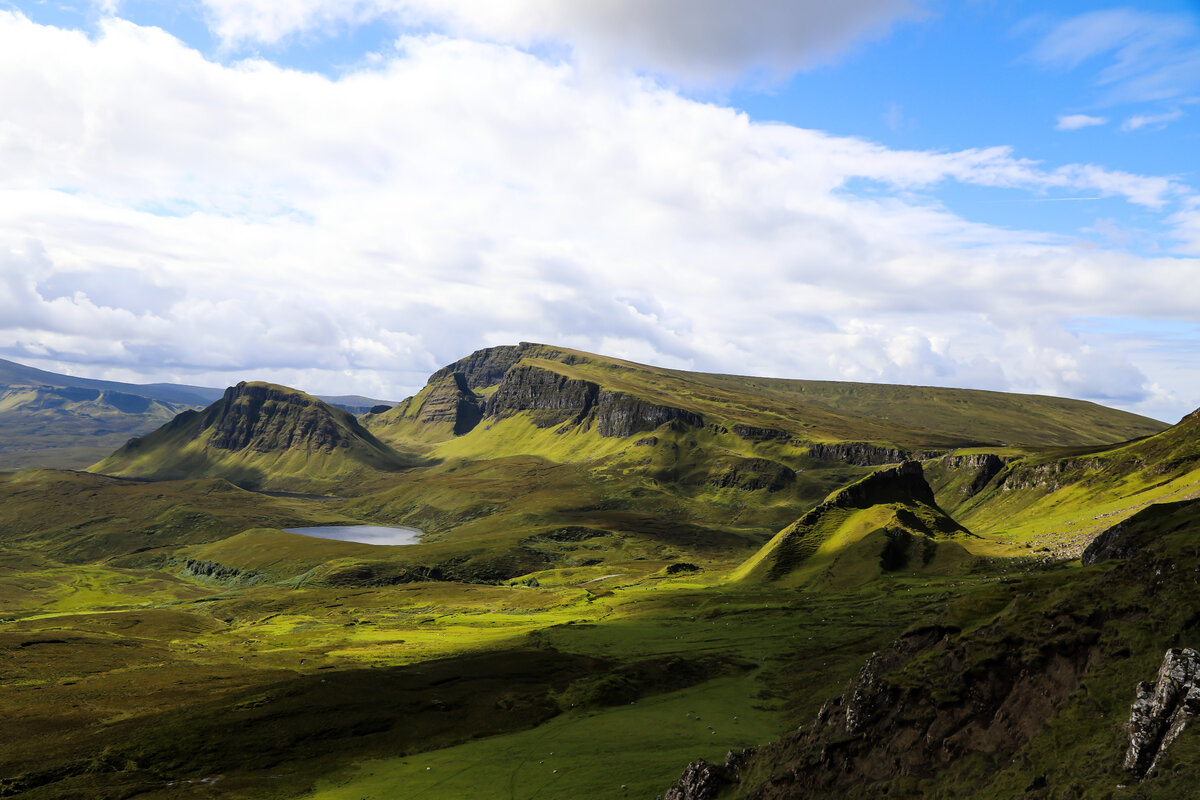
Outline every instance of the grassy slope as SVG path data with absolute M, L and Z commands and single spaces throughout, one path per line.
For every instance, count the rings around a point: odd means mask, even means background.
M 1195 413 L 1158 435 L 1114 447 L 1077 449 L 1064 453 L 1028 456 L 1014 462 L 982 492 L 969 498 L 961 490 L 970 477 L 970 472 L 947 470 L 937 461 L 927 463 L 927 471 L 938 490 L 938 502 L 969 528 L 1036 551 L 1076 557 L 1095 535 L 1153 503 L 1177 501 L 1200 496 L 1200 418 Z
M 455 439 L 428 437 L 422 444 L 437 463 L 395 475 L 387 485 L 345 501 L 264 498 L 216 480 L 139 484 L 94 475 L 31 473 L 1 479 L 0 599 L 7 599 L 0 641 L 7 672 L 0 687 L 11 742 L 0 770 L 30 797 L 123 796 L 136 788 L 145 797 L 287 797 L 319 788 L 320 797 L 403 796 L 435 797 L 653 796 L 692 758 L 783 734 L 803 720 L 905 626 L 941 612 L 952 599 L 990 589 L 1011 566 L 976 560 L 969 571 L 873 574 L 797 589 L 725 582 L 722 575 L 823 496 L 869 471 L 845 466 L 817 469 L 803 449 L 786 442 L 754 443 L 714 431 L 656 432 L 657 444 L 538 429 L 520 415 Z M 684 381 L 669 370 L 619 368 L 608 363 L 549 367 L 674 405 L 696 403 L 708 419 L 787 429 L 806 436 L 924 446 L 967 438 L 930 433 L 915 411 L 897 421 L 861 419 L 802 399 L 795 383 L 710 375 Z M 416 548 L 381 548 L 308 539 L 275 531 L 285 524 L 351 521 L 404 522 L 431 532 Z M 754 456 L 806 471 L 779 493 L 715 488 L 709 481 L 717 463 Z M 875 509 L 838 521 L 832 537 L 844 555 L 897 514 Z M 456 569 L 459 577 L 512 579 L 494 586 L 433 582 L 386 585 L 416 566 Z M 186 576 L 179 569 L 189 557 L 255 573 L 254 582 Z M 505 664 L 522 666 L 529 682 L 513 695 L 478 680 Z M 551 738 L 562 765 L 536 764 L 531 756 Z M 853 559 L 859 567 L 877 558 L 873 539 Z M 667 567 L 682 560 L 702 568 L 668 577 Z M 1042 415 L 1050 428 L 1072 414 L 1060 408 Z M 663 663 L 682 658 L 683 681 Z M 1009 425 L 999 410 L 989 410 L 990 423 Z M 950 403 L 954 390 L 928 390 Z
M 889 740 L 907 741 L 925 729 L 955 733 L 956 746 L 902 776 L 878 781 L 887 771 L 874 756 L 876 782 L 865 778 L 852 787 L 801 789 L 782 779 L 781 790 L 763 796 L 872 798 L 881 796 L 930 800 L 1070 797 L 1085 800 L 1172 798 L 1194 794 L 1200 740 L 1189 730 L 1172 747 L 1156 774 L 1139 783 L 1121 769 L 1128 738 L 1125 728 L 1138 681 L 1154 679 L 1167 647 L 1195 646 L 1200 636 L 1196 612 L 1200 597 L 1193 575 L 1200 566 L 1200 508 L 1191 503 L 1174 506 L 1170 513 L 1142 516 L 1137 538 L 1144 547 L 1127 561 L 1108 561 L 1086 569 L 1064 567 L 1000 581 L 952 602 L 943 614 L 927 619 L 950 633 L 945 643 L 920 653 L 895 671 L 874 677 L 874 687 L 891 686 L 888 727 L 868 732 L 849 747 L 886 747 Z M 839 779 L 815 760 L 811 745 L 798 735 L 767 749 L 736 796 L 752 796 L 768 776 L 786 776 L 791 768 Z M 998 730 L 1025 729 L 1031 738 L 1012 747 L 1002 734 L 988 735 L 991 724 Z M 985 709 L 989 699 L 1013 689 L 1014 698 L 1000 715 Z M 1042 686 L 1018 701 L 1022 684 L 1035 686 L 1044 677 L 1051 688 L 1060 680 L 1065 688 L 1055 695 Z M 1078 683 L 1069 678 L 1072 668 L 1082 674 Z M 1043 707 L 1048 694 L 1057 708 Z M 906 714 L 889 714 L 895 708 L 909 708 Z M 862 757 L 844 750 L 838 758 Z M 928 743 L 937 751 L 941 736 Z
M 716 422 L 735 421 L 787 430 L 814 441 L 879 441 L 914 447 L 939 447 L 976 442 L 1005 443 L 1042 446 L 1100 444 L 1161 432 L 1164 423 L 1082 401 L 1034 395 L 1019 395 L 973 390 L 748 377 L 689 372 L 649 366 L 577 351 L 553 349 L 555 356 L 533 347 L 526 361 L 577 378 L 592 380 L 605 387 L 692 410 Z M 569 365 L 560 362 L 565 357 L 575 362 Z
M 218 448 L 211 443 L 216 432 L 214 423 L 230 402 L 226 397 L 201 412 L 181 415 L 165 426 L 131 443 L 88 469 L 93 472 L 121 476 L 163 480 L 191 477 L 222 477 L 244 486 L 297 491 L 322 491 L 334 486 L 349 488 L 380 478 L 382 473 L 418 464 L 418 459 L 398 453 L 374 438 L 350 414 L 294 389 L 256 382 L 247 388 L 262 388 L 277 394 L 266 401 L 259 413 L 266 419 L 274 415 L 288 418 L 287 426 L 328 426 L 338 438 L 337 446 L 318 447 L 289 445 L 283 436 L 279 444 L 269 449 L 245 448 L 234 450 Z M 249 403 L 249 397 L 242 393 L 233 400 L 234 405 Z
M 81 391 L 21 387 L 0 390 L 0 469 L 19 469 L 35 467 L 83 468 L 115 450 L 131 437 L 146 433 L 169 421 L 189 406 L 92 390 Z

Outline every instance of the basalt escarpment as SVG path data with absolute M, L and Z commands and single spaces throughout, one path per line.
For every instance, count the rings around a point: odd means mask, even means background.
M 333 407 L 302 393 L 267 384 L 242 382 L 227 389 L 222 400 L 206 409 L 200 420 L 200 429 L 211 429 L 210 446 L 217 449 L 235 451 L 247 449 L 262 453 L 290 450 L 318 451 L 328 453 L 338 447 L 349 447 L 350 441 L 349 432 L 371 437 L 350 414 L 339 415 Z
M 1123 767 L 1140 779 L 1152 773 L 1170 746 L 1200 712 L 1200 653 L 1190 648 L 1167 650 L 1155 681 L 1144 681 L 1138 685 L 1127 728 L 1130 740 Z
M 535 357 L 556 359 L 567 365 L 578 363 L 575 355 L 547 345 L 525 342 L 516 345 L 505 345 L 481 349 L 438 370 L 430 378 L 431 383 L 457 373 L 462 375 L 469 389 L 475 390 L 495 385 L 501 382 L 510 369 L 516 365 L 524 358 Z
M 830 461 L 837 461 L 859 466 L 877 466 L 902 462 L 913 457 L 912 453 L 901 449 L 878 446 L 863 442 L 845 442 L 832 444 L 820 443 L 810 445 L 808 451 L 809 457 Z
M 974 475 L 970 481 L 963 484 L 960 491 L 969 498 L 982 491 L 1008 464 L 1009 460 L 992 453 L 975 453 L 977 454 L 943 456 L 940 460 L 941 465 L 948 470 L 964 470 L 973 471 Z
M 562 425 L 594 426 L 597 433 L 604 437 L 628 437 L 640 432 L 651 431 L 667 423 L 689 427 L 703 427 L 703 419 L 696 413 L 675 407 L 657 404 L 623 392 L 609 390 L 592 381 L 571 378 L 535 365 L 523 364 L 510 369 L 488 401 L 485 414 L 489 418 L 503 418 L 526 411 L 535 425 L 546 428 Z
M 380 442 L 349 413 L 299 391 L 271 384 L 243 382 L 227 389 L 222 398 L 202 411 L 186 411 L 154 432 L 133 440 L 93 467 L 91 471 L 136 478 L 171 479 L 194 477 L 223 477 L 241 486 L 290 490 L 319 489 L 326 482 L 354 474 L 363 477 L 369 472 L 398 470 L 412 465 L 414 461 Z
M 431 378 L 427 386 L 428 390 L 415 414 L 418 423 L 435 425 L 442 424 L 450 424 L 455 435 L 462 435 L 473 429 L 482 419 L 484 412 L 484 403 L 471 389 L 465 375 L 456 371 Z M 407 413 L 410 409 L 401 409 L 401 414 Z

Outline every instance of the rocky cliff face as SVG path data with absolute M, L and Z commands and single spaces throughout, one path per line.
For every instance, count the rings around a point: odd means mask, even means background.
M 529 412 L 535 425 L 545 428 L 567 423 L 574 425 L 594 424 L 599 435 L 606 437 L 623 437 L 654 429 L 667 422 L 699 427 L 704 423 L 700 416 L 686 410 L 657 404 L 620 392 L 603 389 L 594 382 L 570 378 L 534 365 L 520 365 L 510 369 L 487 403 L 485 416 L 502 418 L 520 412 Z
M 1200 653 L 1191 648 L 1167 650 L 1155 682 L 1143 682 L 1138 685 L 1127 728 L 1130 740 L 1123 767 L 1140 779 L 1153 771 L 1168 748 L 1200 712 Z
M 741 770 L 747 761 L 755 752 L 755 748 L 748 748 L 741 751 L 729 751 L 723 764 L 719 765 L 710 763 L 704 759 L 700 759 L 688 765 L 678 782 L 665 793 L 662 800 L 715 800 L 723 790 L 738 783 L 741 778 Z
M 1023 466 L 1015 465 L 1013 469 L 1005 473 L 997 483 L 1000 488 L 1006 491 L 1035 488 L 1055 490 L 1081 479 L 1085 471 L 1101 469 L 1104 465 L 1099 459 L 1085 459 L 1069 458 L 1041 464 Z
M 862 442 L 846 442 L 834 444 L 814 444 L 809 446 L 809 455 L 814 458 L 831 461 L 837 461 L 860 466 L 875 466 L 902 462 L 913 457 L 911 453 L 900 449 L 881 447 Z
M 942 465 L 948 470 L 970 470 L 975 472 L 974 478 L 962 487 L 962 493 L 969 497 L 973 496 L 983 490 L 1008 464 L 1008 459 L 989 453 L 978 454 L 945 456 L 940 459 Z
M 427 385 L 429 390 L 416 414 L 417 422 L 431 424 L 447 423 L 452 424 L 454 435 L 462 435 L 473 429 L 483 417 L 484 405 L 480 399 L 470 388 L 465 376 L 458 372 L 453 372 L 431 379 Z
M 231 451 L 250 450 L 262 453 L 295 450 L 330 453 L 336 448 L 349 446 L 348 429 L 369 438 L 373 438 L 349 415 L 304 394 L 268 384 L 243 382 L 227 389 L 222 399 L 204 412 L 202 428 L 212 430 L 209 447 Z
M 839 508 L 865 508 L 882 503 L 913 500 L 932 506 L 937 506 L 933 492 L 924 478 L 924 473 L 920 463 L 916 461 L 906 461 L 893 468 L 878 471 L 839 491 L 822 504 Z
M 702 416 L 683 409 L 657 404 L 620 392 L 604 390 L 599 393 L 596 411 L 597 432 L 604 437 L 623 437 L 654 429 L 667 422 L 686 427 L 704 427 Z
M 460 373 L 464 378 L 468 388 L 473 390 L 495 385 L 501 382 L 507 372 L 523 358 L 530 357 L 550 358 L 561 361 L 566 364 L 576 363 L 576 357 L 557 348 L 533 343 L 523 342 L 518 345 L 507 345 L 481 349 L 435 372 L 430 378 L 430 382 L 443 379 L 454 373 Z
M 590 381 L 576 380 L 530 364 L 510 368 L 487 403 L 486 415 L 490 417 L 505 417 L 520 412 L 530 412 L 535 425 L 545 428 L 567 422 L 580 423 L 592 413 L 600 393 L 600 386 Z

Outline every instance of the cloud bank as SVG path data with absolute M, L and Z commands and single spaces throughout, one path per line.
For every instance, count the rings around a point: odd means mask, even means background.
M 1193 399 L 1166 396 L 1156 385 L 1175 385 L 1184 368 L 1148 360 L 1121 331 L 1085 332 L 1068 324 L 1077 317 L 1196 319 L 1200 295 L 1193 259 L 1139 258 L 1047 235 L 987 226 L 954 215 L 932 193 L 949 182 L 1037 195 L 1065 191 L 1116 197 L 1156 213 L 1181 205 L 1180 230 L 1196 230 L 1190 190 L 1169 178 L 1135 175 L 1082 164 L 1049 169 L 1000 148 L 939 152 L 909 151 L 777 124 L 758 124 L 727 108 L 687 99 L 646 78 L 592 69 L 496 43 L 412 35 L 372 65 L 334 79 L 253 60 L 216 64 L 162 31 L 109 18 L 96 36 L 37 25 L 18 14 L 0 11 L 0 74 L 22 77 L 0 82 L 0 290 L 0 352 L 50 366 L 89 364 L 95 376 L 217 384 L 259 376 L 326 393 L 354 392 L 396 398 L 416 389 L 431 370 L 480 346 L 526 340 L 547 341 L 668 366 L 772 375 L 919 383 L 1058 393 L 1151 410 L 1172 409 Z
M 920 14 L 918 0 L 844 0 L 838 3 L 795 2 L 782 3 L 777 0 L 745 0 L 736 4 L 720 0 L 595 0 L 565 3 L 560 0 L 267 0 L 202 0 L 214 32 L 231 47 L 251 43 L 274 44 L 301 33 L 357 26 L 383 17 L 406 26 L 429 27 L 454 34 L 528 47 L 549 41 L 567 44 L 584 60 L 620 63 L 667 75 L 688 85 L 729 84 L 750 71 L 776 78 L 835 58 L 855 42 L 885 32 L 893 22 Z

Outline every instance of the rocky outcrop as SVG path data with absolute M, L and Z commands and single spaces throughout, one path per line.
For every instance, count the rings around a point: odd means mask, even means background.
M 226 566 L 214 561 L 188 558 L 179 569 L 181 575 L 200 578 L 222 583 L 232 583 L 242 585 L 257 583 L 262 577 L 256 570 L 245 571 L 238 568 Z
M 913 500 L 936 507 L 933 491 L 925 480 L 921 464 L 916 461 L 905 461 L 895 467 L 878 471 L 836 493 L 821 505 L 842 508 L 865 508 L 882 503 Z
M 1155 768 L 1169 747 L 1196 715 L 1200 713 L 1200 654 L 1192 648 L 1167 650 L 1155 682 L 1143 682 L 1138 685 L 1127 728 L 1131 741 L 1124 761 L 1124 768 L 1139 778 L 1149 775 Z
M 594 425 L 598 434 L 604 437 L 624 437 L 655 429 L 667 423 L 696 427 L 704 425 L 700 415 L 683 409 L 657 404 L 625 393 L 608 390 L 591 381 L 571 378 L 535 365 L 525 364 L 511 368 L 486 404 L 486 417 L 503 418 L 521 412 L 527 412 L 537 427 L 548 428 L 566 423 L 572 425 Z
M 1195 526 L 1195 511 L 1200 508 L 1200 499 L 1168 503 L 1153 504 L 1139 511 L 1130 517 L 1098 534 L 1084 550 L 1081 559 L 1084 567 L 1110 559 L 1127 559 L 1142 549 L 1153 539 L 1182 528 Z
M 872 655 L 840 695 L 827 701 L 810 723 L 759 753 L 767 753 L 767 763 L 756 763 L 754 754 L 740 772 L 772 776 L 758 786 L 737 785 L 737 779 L 719 771 L 706 781 L 703 771 L 692 770 L 689 785 L 718 787 L 718 791 L 764 800 L 840 797 L 849 790 L 902 778 L 910 781 L 934 775 L 972 753 L 1001 755 L 1015 752 L 1040 730 L 1061 703 L 1077 689 L 1092 659 L 1092 646 L 1083 641 L 1046 650 L 1037 665 L 1024 664 L 1018 652 L 1001 652 L 981 662 L 971 650 L 971 639 L 949 625 L 910 629 L 888 648 Z M 919 665 L 919 681 L 908 674 L 911 665 Z
M 735 434 L 741 438 L 755 442 L 778 441 L 788 441 L 792 438 L 792 434 L 786 431 L 770 428 L 736 424 L 732 429 Z
M 860 466 L 876 466 L 902 462 L 912 457 L 911 453 L 902 449 L 882 447 L 862 442 L 844 442 L 833 444 L 818 443 L 810 445 L 808 453 L 810 457 L 830 461 L 837 461 Z
M 569 365 L 579 362 L 575 355 L 546 345 L 524 342 L 516 345 L 507 345 L 481 349 L 459 360 L 436 371 L 430 378 L 430 382 L 441 380 L 454 373 L 460 373 L 464 378 L 468 388 L 474 390 L 499 384 L 510 369 L 523 358 L 530 357 L 550 358 Z
M 417 422 L 430 424 L 451 423 L 455 435 L 462 435 L 473 429 L 483 417 L 484 407 L 480 399 L 469 387 L 465 376 L 458 372 L 453 372 L 436 379 L 432 379 L 427 386 L 428 391 L 420 408 L 416 414 Z
M 950 470 L 974 470 L 975 474 L 971 481 L 963 486 L 961 491 L 968 497 L 972 497 L 984 489 L 1008 464 L 1009 460 L 990 453 L 944 456 L 939 460 L 942 466 Z
M 707 483 L 718 488 L 733 488 L 746 491 L 765 490 L 772 492 L 778 491 L 795 482 L 796 472 L 783 464 L 765 459 L 742 459 L 729 465 L 721 472 L 710 479 Z
M 704 759 L 700 759 L 688 765 L 678 782 L 665 793 L 662 800 L 712 800 L 720 794 L 722 790 L 739 782 L 741 770 L 749 758 L 755 753 L 755 748 L 748 748 L 741 751 L 729 751 L 723 765 L 711 764 Z
M 263 453 L 293 450 L 328 453 L 339 447 L 350 446 L 345 427 L 357 428 L 364 437 L 373 438 L 347 413 L 340 421 L 334 409 L 323 402 L 302 393 L 269 384 L 242 382 L 227 389 L 221 401 L 215 403 L 205 411 L 201 428 L 213 430 L 208 445 L 213 448 L 231 451 L 250 450 Z
M 1053 491 L 1081 479 L 1084 472 L 1102 469 L 1103 463 L 1098 459 L 1085 459 L 1069 458 L 1040 464 L 1023 466 L 1016 465 L 1002 476 L 997 485 L 1005 491 L 1042 488 Z
M 701 415 L 679 408 L 655 404 L 621 392 L 602 390 L 599 394 L 595 416 L 597 433 L 604 437 L 626 437 L 640 432 L 651 431 L 666 423 L 689 427 L 702 427 L 704 423 Z
M 534 423 L 539 427 L 550 427 L 569 421 L 577 425 L 592 413 L 600 393 L 599 385 L 590 381 L 573 379 L 534 365 L 522 365 L 511 368 L 487 402 L 486 413 L 488 417 L 507 417 L 519 412 L 530 412 Z

